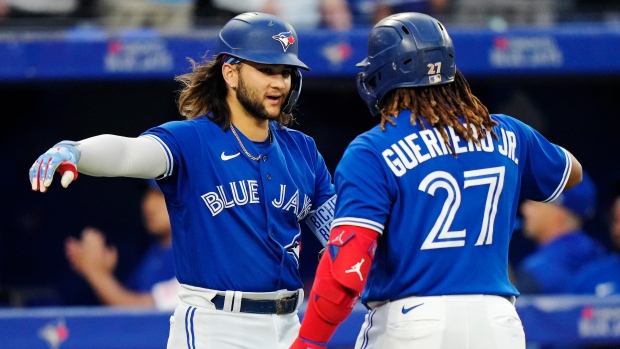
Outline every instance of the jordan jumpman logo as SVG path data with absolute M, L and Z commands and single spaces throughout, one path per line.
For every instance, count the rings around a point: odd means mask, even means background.
M 362 257 L 361 261 L 352 266 L 351 269 L 345 271 L 345 273 L 350 273 L 354 272 L 358 274 L 360 278 L 361 282 L 362 281 L 364 280 L 360 270 L 362 263 L 365 261 Z

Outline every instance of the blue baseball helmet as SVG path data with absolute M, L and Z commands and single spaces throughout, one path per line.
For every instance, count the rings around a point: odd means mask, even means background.
M 241 60 L 245 60 L 265 64 L 281 64 L 303 69 L 310 70 L 298 57 L 298 38 L 294 29 L 290 24 L 276 16 L 269 14 L 257 12 L 248 12 L 236 16 L 226 23 L 219 33 L 216 43 L 216 55 L 229 55 Z M 282 109 L 284 113 L 291 113 L 299 97 L 302 85 L 302 74 L 298 69 L 294 69 L 292 73 L 291 90 Z
M 425 14 L 413 12 L 407 12 L 389 16 L 380 21 L 373 27 L 369 36 L 367 57 L 356 66 L 364 69 L 357 76 L 356 80 L 358 92 L 367 105 L 372 115 L 379 115 L 382 101 L 388 92 L 396 88 L 408 87 L 432 86 L 453 82 L 456 72 L 454 48 L 452 41 L 443 25 L 436 19 Z
M 216 43 L 216 55 L 227 54 L 245 60 L 265 64 L 282 64 L 310 70 L 298 57 L 298 38 L 293 26 L 276 16 L 269 14 L 257 12 L 248 12 L 236 16 L 226 23 L 219 33 Z

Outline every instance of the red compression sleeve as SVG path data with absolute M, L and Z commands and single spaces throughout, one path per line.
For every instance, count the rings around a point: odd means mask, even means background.
M 327 343 L 339 325 L 350 313 L 360 295 L 366 280 L 374 254 L 378 233 L 372 230 L 355 226 L 338 226 L 332 229 L 326 251 L 319 264 L 306 311 L 303 319 L 299 335 L 290 349 L 319 349 L 326 348 Z

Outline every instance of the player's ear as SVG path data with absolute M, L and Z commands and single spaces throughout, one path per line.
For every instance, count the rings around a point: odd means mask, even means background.
M 236 65 L 232 65 L 228 63 L 223 63 L 222 66 L 222 74 L 227 86 L 232 89 L 234 89 L 237 87 L 238 77 L 239 71 Z

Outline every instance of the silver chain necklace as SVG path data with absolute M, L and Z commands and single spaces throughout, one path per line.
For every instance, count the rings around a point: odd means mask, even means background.
M 241 147 L 243 151 L 251 160 L 258 161 L 260 160 L 260 155 L 255 157 L 250 154 L 246 149 L 244 145 L 236 132 L 234 125 L 231 122 L 231 130 Z M 272 135 L 270 129 L 269 130 L 269 142 L 271 145 L 272 141 Z

